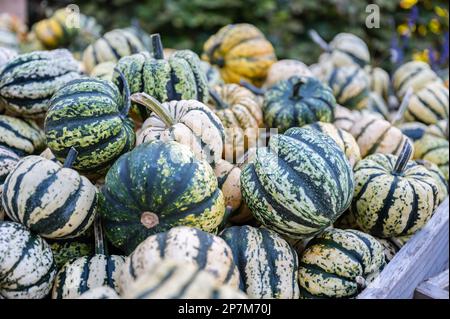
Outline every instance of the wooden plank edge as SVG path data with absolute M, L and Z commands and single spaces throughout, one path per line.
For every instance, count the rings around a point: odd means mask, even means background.
M 449 291 L 442 288 L 433 284 L 428 281 L 426 281 L 422 283 L 416 288 L 414 295 L 414 299 L 449 299 Z
M 449 197 L 437 208 L 434 214 L 422 230 L 415 234 L 395 256 L 380 274 L 362 293 L 358 295 L 357 299 L 411 299 L 418 284 L 442 271 L 448 267 L 449 251 Z

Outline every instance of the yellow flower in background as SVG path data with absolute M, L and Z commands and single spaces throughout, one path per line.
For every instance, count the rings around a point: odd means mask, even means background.
M 433 18 L 429 23 L 428 28 L 429 26 L 430 31 L 436 34 L 439 34 L 441 30 L 441 26 L 439 21 L 435 18 Z
M 398 34 L 399 34 L 403 36 L 408 36 L 410 35 L 410 31 L 409 26 L 405 23 L 401 24 L 397 27 L 397 30 Z
M 419 25 L 418 29 L 418 33 L 422 36 L 426 36 L 428 31 L 427 32 L 427 27 L 423 25 Z
M 404 9 L 409 9 L 415 5 L 417 4 L 418 0 L 401 0 L 400 3 L 400 7 Z
M 439 6 L 436 6 L 434 9 L 435 12 L 439 17 L 446 18 L 449 16 L 448 10 Z
M 425 50 L 418 52 L 413 53 L 412 58 L 416 61 L 420 61 L 424 62 L 429 63 L 429 51 L 430 50 L 426 49 Z

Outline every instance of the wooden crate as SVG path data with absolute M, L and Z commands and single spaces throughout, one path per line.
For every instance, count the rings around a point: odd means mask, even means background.
M 377 278 L 356 298 L 360 299 L 409 299 L 413 298 L 416 287 L 421 283 L 429 278 L 435 276 L 448 268 L 449 260 L 449 198 L 447 198 L 437 209 L 433 216 L 422 230 L 421 230 L 410 239 L 394 257 Z
M 416 289 L 414 295 L 414 299 L 449 299 L 449 268 L 438 275 L 431 278 L 421 283 Z

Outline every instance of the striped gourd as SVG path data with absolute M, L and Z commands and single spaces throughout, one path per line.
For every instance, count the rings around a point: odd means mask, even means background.
M 213 275 L 216 281 L 238 288 L 240 283 L 239 271 L 234 262 L 232 252 L 230 248 L 223 239 L 195 228 L 181 226 L 175 227 L 168 231 L 151 236 L 144 240 L 126 259 L 120 277 L 119 289 L 121 293 L 127 293 L 131 285 L 139 276 L 152 271 L 157 263 L 164 259 L 172 259 L 183 263 L 184 266 L 193 265 Z
M 99 286 L 101 287 L 92 288 L 80 295 L 77 299 L 120 299 L 120 298 L 116 291 L 108 286 Z
M 129 84 L 131 93 L 145 92 L 161 102 L 167 102 L 175 100 L 188 100 L 193 99 L 205 103 L 208 101 L 208 85 L 206 75 L 201 69 L 199 57 L 193 51 L 187 50 L 177 50 L 165 60 L 161 39 L 159 34 L 155 34 L 151 36 L 153 50 L 151 56 L 147 51 L 122 58 L 117 64 L 118 69 L 122 71 L 125 75 Z M 143 121 L 147 116 L 146 109 L 133 104 L 132 111 L 138 120 Z M 113 80 L 116 84 L 118 80 Z
M 241 290 L 245 291 L 250 298 L 259 299 L 299 299 L 298 276 L 298 256 L 294 249 L 282 238 L 275 232 L 262 228 L 258 229 L 250 226 L 233 226 L 222 231 L 220 235 L 230 247 L 233 253 L 233 257 L 241 275 Z
M 202 59 L 210 63 L 219 67 L 223 80 L 227 83 L 239 83 L 241 79 L 258 86 L 262 85 L 264 80 L 271 65 L 276 61 L 276 57 L 274 48 L 261 31 L 253 25 L 244 23 L 238 24 L 230 24 L 223 27 L 215 34 L 210 37 L 204 44 L 203 49 Z
M 223 145 L 225 138 L 225 130 L 219 118 L 205 105 L 199 101 L 191 100 L 172 101 L 161 104 L 156 99 L 145 93 L 136 93 L 132 95 L 132 100 L 137 103 L 143 105 L 153 112 L 151 116 L 142 124 L 141 130 L 137 138 L 137 145 L 156 140 L 160 140 L 164 142 L 171 141 L 175 141 L 187 146 L 194 154 L 197 159 L 206 161 L 213 166 L 218 161 L 222 158 Z
M 449 90 L 442 83 L 436 82 L 431 82 L 426 85 L 414 94 L 413 94 L 405 111 L 404 117 L 407 122 L 416 121 L 428 124 L 434 124 L 441 120 L 447 120 L 449 117 Z
M 205 73 L 208 85 L 210 88 L 215 86 L 224 84 L 224 82 L 221 76 L 219 68 L 216 66 L 214 66 L 209 63 L 205 61 L 200 61 L 200 67 L 204 74 Z
M 3 186 L 4 183 L 6 179 L 9 174 L 14 168 L 16 166 L 20 159 L 18 155 L 9 149 L 5 147 L 0 146 L 0 195 L 2 194 Z
M 15 50 L 5 47 L 1 47 L 0 45 L 0 68 L 4 65 L 9 61 L 16 57 L 18 54 Z
M 439 189 L 438 194 L 438 203 L 441 203 L 448 197 L 449 193 L 449 185 L 443 173 L 436 164 L 426 160 L 424 160 L 418 159 L 420 160 L 415 160 L 416 163 L 425 167 L 429 170 L 435 179 L 437 183 Z
M 390 122 L 370 116 L 359 116 L 350 131 L 350 132 L 354 137 L 360 148 L 362 158 L 364 158 L 371 154 L 379 153 L 388 154 L 393 154 L 398 155 L 401 151 L 403 146 L 408 139 L 397 127 L 392 126 Z
M 114 77 L 114 68 L 116 67 L 116 63 L 114 62 L 109 61 L 98 64 L 92 70 L 89 75 L 92 77 L 108 81 L 112 81 Z
M 394 90 L 398 98 L 403 98 L 407 91 L 409 87 L 412 87 L 413 91 L 417 92 L 429 83 L 433 82 L 437 82 L 442 83 L 442 80 L 438 76 L 431 68 L 427 63 L 420 61 L 411 61 L 400 66 L 395 72 L 392 79 Z
M 94 254 L 94 245 L 87 242 L 78 240 L 78 238 L 74 240 L 60 240 L 48 241 L 52 250 L 55 262 L 57 269 L 61 269 L 65 264 L 71 260 L 82 257 L 86 256 L 90 256 Z
M 78 298 L 84 293 L 94 288 L 106 286 L 118 291 L 119 278 L 121 270 L 124 264 L 125 257 L 118 255 L 108 255 L 106 251 L 101 220 L 100 216 L 97 216 L 93 226 L 94 230 L 95 244 L 95 254 L 70 260 L 59 270 L 56 276 L 52 291 L 52 299 L 73 299 Z
M 60 46 L 66 45 L 77 35 L 79 28 L 66 22 L 68 21 L 70 10 L 66 10 L 66 7 L 55 11 L 52 16 L 46 19 L 43 19 L 34 24 L 32 28 L 35 35 L 38 40 L 48 49 L 54 49 Z M 79 23 L 79 16 L 78 21 Z
M 266 91 L 264 98 L 263 111 L 265 124 L 270 128 L 278 128 L 280 134 L 292 127 L 300 127 L 304 125 L 318 121 L 327 122 L 333 121 L 336 101 L 330 88 L 314 78 L 310 77 L 301 77 L 295 76 L 285 80 L 281 81 Z
M 116 62 L 122 57 L 141 52 L 146 50 L 142 42 L 130 31 L 122 29 L 115 29 L 108 32 L 91 44 L 84 50 L 82 59 L 86 72 L 90 73 L 93 68 L 100 63 L 109 61 Z
M 365 69 L 369 76 L 370 86 L 371 91 L 376 93 L 385 100 L 389 100 L 388 99 L 390 92 L 391 81 L 389 74 L 383 69 L 379 67 L 373 67 L 368 66 Z
M 449 121 L 447 120 L 441 120 L 436 123 L 428 126 L 428 127 L 425 132 L 426 134 L 430 134 L 439 137 L 444 138 L 448 140 L 449 138 Z
M 298 76 L 313 77 L 312 73 L 306 64 L 298 60 L 288 59 L 284 59 L 276 62 L 269 68 L 263 87 L 265 88 L 269 88 L 273 86 L 278 82 L 282 80 L 286 80 L 293 76 Z
M 93 222 L 97 206 L 97 188 L 85 177 L 80 175 L 74 170 L 70 169 L 71 159 L 66 160 L 65 167 L 39 156 L 32 155 L 22 159 L 8 176 L 5 182 L 2 197 L 2 203 L 6 213 L 13 221 L 20 222 L 32 231 L 46 238 L 60 239 L 77 237 L 84 233 Z M 73 152 L 68 154 L 73 157 Z
M 318 233 L 333 223 L 350 205 L 354 187 L 352 169 L 344 153 L 332 138 L 313 129 L 291 128 L 285 134 L 273 135 L 270 139 L 268 148 L 257 148 L 255 160 L 243 168 L 241 175 L 241 191 L 246 202 L 256 219 L 268 228 L 292 238 L 309 237 Z
M 375 236 L 383 238 L 413 234 L 422 228 L 431 217 L 439 202 L 439 187 L 432 172 L 425 167 L 409 160 L 412 154 L 412 145 L 407 141 L 399 157 L 388 154 L 374 154 L 360 161 L 354 169 L 356 187 L 351 209 L 361 229 Z
M 5 115 L 0 115 L 0 145 L 9 149 L 19 156 L 31 155 L 44 149 L 45 141 L 45 137 L 44 133 L 35 122 L 28 120 L 24 120 Z
M 48 108 L 48 101 L 59 88 L 69 81 L 80 77 L 79 68 L 79 64 L 73 57 L 69 51 L 64 49 L 49 51 L 37 51 L 20 55 L 11 60 L 0 69 L 0 96 L 3 100 L 6 108 L 10 113 L 29 118 L 43 118 Z
M 401 123 L 398 127 L 402 132 L 404 135 L 408 137 L 411 141 L 415 141 L 418 140 L 423 137 L 428 128 L 428 126 L 420 122 L 404 122 L 406 123 Z
M 360 111 L 354 110 L 349 110 L 348 108 L 338 105 L 336 105 L 335 111 L 335 115 L 333 124 L 338 128 L 350 132 L 355 124 L 359 119 L 360 116 L 366 117 L 383 119 L 383 116 L 379 113 L 374 112 L 364 109 Z
M 45 121 L 45 130 L 47 145 L 61 162 L 73 146 L 78 152 L 78 156 L 73 164 L 74 168 L 84 173 L 100 173 L 104 171 L 122 154 L 132 149 L 135 142 L 134 124 L 132 120 L 127 116 L 130 104 L 128 92 L 125 87 L 125 97 L 121 96 L 119 90 L 111 82 L 90 78 L 85 78 L 72 81 L 59 89 L 49 102 L 49 109 Z
M 247 299 L 247 296 L 236 288 L 229 285 L 224 285 L 220 282 L 211 274 L 197 266 L 192 264 L 186 264 L 178 260 L 164 259 L 154 265 L 151 272 L 147 272 L 138 277 L 136 281 L 131 284 L 127 292 L 124 296 L 125 299 Z
M 332 90 L 336 99 L 337 103 L 350 109 L 360 109 L 366 108 L 369 102 L 370 85 L 368 76 L 364 70 L 355 65 L 333 68 L 326 78 L 325 81 Z
M 374 92 L 370 92 L 368 100 L 367 107 L 364 111 L 367 110 L 372 111 L 370 112 L 381 114 L 384 119 L 389 120 L 390 118 L 389 108 L 384 100 L 378 93 Z
M 385 259 L 383 246 L 373 237 L 365 233 L 355 230 L 327 229 L 321 234 L 309 242 L 306 249 L 300 258 L 299 267 L 299 281 L 301 298 L 349 298 L 356 297 L 365 287 L 369 283 L 375 278 L 384 267 L 385 263 Z
M 125 259 L 123 256 L 113 255 L 109 256 L 102 254 L 94 254 L 96 255 L 86 256 L 71 260 L 62 267 L 57 274 L 52 292 L 52 299 L 75 299 L 88 290 L 105 285 L 117 290 L 120 271 Z
M 307 125 L 302 128 L 311 128 L 323 133 L 331 137 L 337 144 L 346 156 L 352 168 L 361 158 L 359 147 L 356 141 L 353 136 L 349 133 L 343 130 L 338 128 L 334 125 L 330 123 L 318 122 L 309 125 Z
M 241 170 L 239 166 L 234 165 L 229 162 L 225 160 L 220 160 L 215 164 L 214 168 L 214 172 L 218 180 L 218 186 L 221 190 L 223 194 L 226 207 L 230 207 L 233 212 L 237 210 L 241 207 L 242 201 L 242 197 L 240 187 L 240 176 Z
M 51 289 L 56 270 L 51 249 L 47 243 L 40 237 L 31 233 L 23 226 L 14 222 L 0 221 L 0 299 L 40 299 L 45 297 Z
M 206 231 L 214 231 L 222 221 L 225 210 L 223 194 L 218 187 L 217 179 L 211 167 L 207 162 L 197 160 L 192 152 L 185 146 L 176 142 L 167 142 L 155 141 L 142 144 L 130 152 L 120 157 L 108 172 L 100 198 L 100 210 L 104 219 L 106 235 L 112 244 L 129 254 L 141 242 L 150 235 L 165 231 L 175 226 L 182 225 L 197 227 Z
M 223 158 L 230 160 L 241 157 L 246 150 L 250 147 L 256 146 L 258 135 L 259 137 L 259 129 L 263 124 L 263 114 L 257 98 L 252 92 L 247 89 L 236 84 L 225 84 L 227 85 L 216 86 L 210 91 L 211 103 L 209 104 L 222 123 L 225 128 L 225 140 Z
M 437 165 L 443 174 L 446 180 L 449 181 L 449 142 L 447 139 L 439 137 L 430 134 L 426 134 L 421 138 L 414 142 L 414 159 L 421 159 L 429 161 Z

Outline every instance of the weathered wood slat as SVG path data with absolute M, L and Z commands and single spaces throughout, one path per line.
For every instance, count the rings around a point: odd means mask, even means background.
M 385 268 L 382 272 L 358 297 L 358 299 L 409 299 L 413 298 L 414 292 L 419 283 L 439 273 L 448 268 L 449 252 L 449 199 L 447 198 L 437 209 L 433 216 L 424 228 L 412 237 Z
M 438 275 L 427 280 L 420 284 L 416 289 L 414 296 L 415 299 L 449 299 L 449 270 L 447 269 Z

